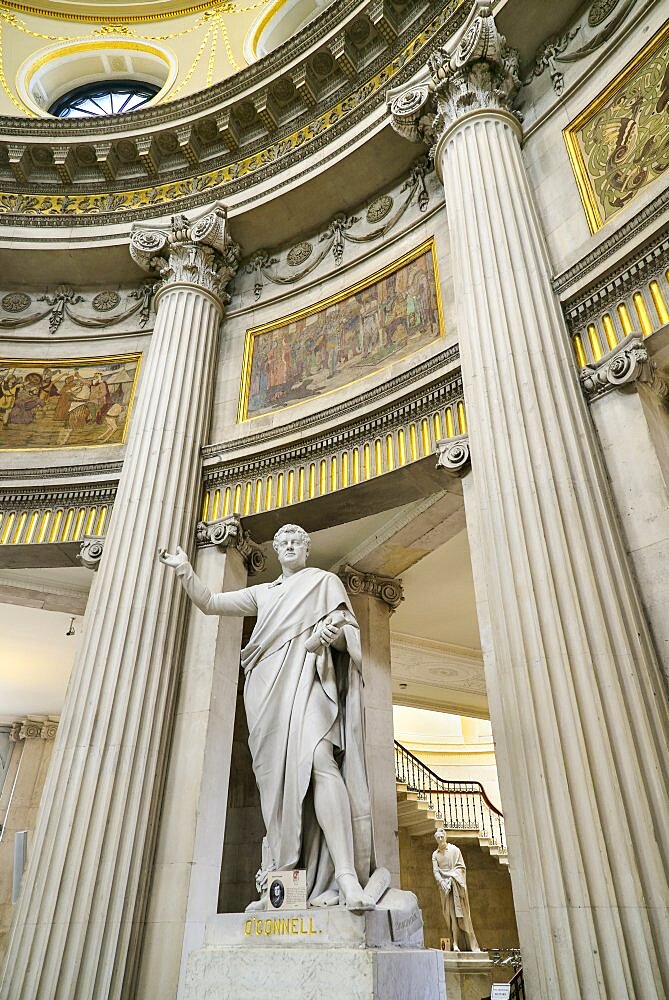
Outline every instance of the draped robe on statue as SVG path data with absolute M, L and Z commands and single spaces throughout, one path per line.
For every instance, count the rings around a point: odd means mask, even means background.
M 454 944 L 462 951 L 478 951 L 479 947 L 475 935 L 471 919 L 466 882 L 466 869 L 461 852 L 457 846 L 448 843 L 444 851 L 435 850 L 432 856 L 433 872 L 440 889 L 443 914 Z
M 348 648 L 360 649 L 355 637 L 357 626 L 344 586 L 336 575 L 310 566 L 284 578 L 229 593 L 213 594 L 195 575 L 189 564 L 176 569 L 191 600 L 206 614 L 258 616 L 248 645 L 241 652 L 245 676 L 244 699 L 249 731 L 249 745 L 267 833 L 257 888 L 265 887 L 268 871 L 304 868 L 307 872 L 307 892 L 310 903 L 327 890 L 336 889 L 333 864 L 316 820 L 310 784 L 315 748 L 322 739 L 330 740 L 345 783 L 351 807 L 356 875 L 363 886 L 368 881 L 372 868 L 372 834 L 370 801 L 364 762 L 361 664 L 349 654 Z M 348 644 L 345 652 L 322 646 L 317 653 L 307 651 L 305 644 L 317 625 L 337 609 L 346 609 L 349 623 L 342 627 Z

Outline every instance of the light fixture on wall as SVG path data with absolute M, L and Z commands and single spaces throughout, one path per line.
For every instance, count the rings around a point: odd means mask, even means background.
M 71 617 L 69 627 L 65 634 L 67 636 L 72 636 L 76 634 L 74 626 L 75 617 Z

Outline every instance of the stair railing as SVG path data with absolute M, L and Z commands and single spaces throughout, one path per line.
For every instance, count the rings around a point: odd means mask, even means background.
M 408 790 L 417 794 L 419 800 L 427 803 L 447 830 L 476 830 L 479 837 L 487 840 L 501 851 L 506 853 L 506 844 L 503 814 L 489 799 L 481 783 L 477 781 L 454 781 L 443 779 L 400 743 L 395 740 L 396 781 L 406 785 Z

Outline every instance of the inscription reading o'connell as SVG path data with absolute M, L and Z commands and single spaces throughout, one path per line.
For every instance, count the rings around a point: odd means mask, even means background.
M 309 917 L 305 925 L 305 918 L 300 917 L 286 918 L 272 918 L 253 917 L 245 920 L 243 929 L 245 937 L 255 936 L 306 936 L 322 934 L 321 930 L 314 927 L 313 917 Z

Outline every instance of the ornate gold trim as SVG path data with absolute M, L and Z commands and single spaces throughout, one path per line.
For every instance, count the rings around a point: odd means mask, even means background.
M 578 141 L 577 134 L 602 108 L 619 88 L 623 87 L 644 61 L 669 38 L 669 20 L 663 26 L 620 72 L 569 125 L 563 129 L 563 136 L 583 206 L 591 233 L 595 233 L 619 214 L 620 209 L 605 220 L 602 217 L 598 200 L 594 191 Z
M 26 217 L 37 216 L 62 216 L 65 220 L 70 216 L 83 216 L 93 219 L 102 214 L 137 211 L 150 206 L 173 205 L 175 201 L 206 191 L 213 195 L 228 183 L 252 174 L 269 163 L 287 159 L 288 153 L 303 149 L 338 123 L 363 102 L 388 85 L 389 81 L 406 65 L 407 60 L 414 57 L 444 23 L 447 15 L 437 15 L 426 27 L 410 40 L 402 51 L 370 78 L 366 79 L 344 98 L 289 135 L 280 139 L 265 148 L 234 162 L 204 173 L 144 188 L 128 190 L 107 190 L 86 194 L 77 194 L 55 191 L 49 194 L 5 192 L 0 191 L 0 225 L 4 215 L 17 213 Z M 12 207 L 18 202 L 20 207 L 16 210 Z M 458 0 L 455 10 L 463 1 Z
M 243 353 L 237 423 L 248 422 L 265 417 L 272 413 L 285 411 L 343 390 L 366 380 L 400 361 L 406 360 L 414 356 L 418 351 L 411 352 L 400 359 L 395 359 L 372 372 L 337 387 L 285 406 L 248 418 L 248 408 L 254 344 L 256 337 L 285 325 L 318 313 L 337 303 L 346 299 L 394 273 L 402 267 L 428 252 L 431 254 L 439 323 L 439 340 L 445 336 L 445 329 L 435 237 L 433 236 L 395 261 L 345 289 L 330 296 L 310 306 L 256 327 L 247 329 Z
M 67 21 L 79 23 L 106 24 L 142 24 L 160 21 L 174 20 L 187 16 L 212 10 L 220 4 L 209 2 L 197 3 L 182 9 L 170 12 L 156 12 L 152 14 L 130 15 L 117 15 L 100 12 L 97 16 L 85 14 L 51 11 L 44 8 L 34 7 L 28 4 L 19 3 L 14 0 L 3 0 L 3 7 L 21 13 L 53 20 Z M 232 10 L 228 13 L 242 13 L 243 11 Z
M 24 447 L 20 448 L 4 448 L 0 445 L 0 452 L 5 453 L 15 452 L 85 450 L 103 447 L 119 447 L 125 443 L 129 429 L 135 398 L 141 364 L 142 352 L 98 357 L 60 359 L 56 358 L 40 359 L 13 359 L 0 357 L 0 369 L 5 367 L 18 368 L 33 368 L 41 366 L 54 367 L 82 367 L 82 366 L 108 363 L 113 364 L 136 361 L 136 368 L 132 386 L 127 406 L 127 416 L 121 441 L 113 444 L 76 445 L 74 449 L 53 447 L 41 448 Z

